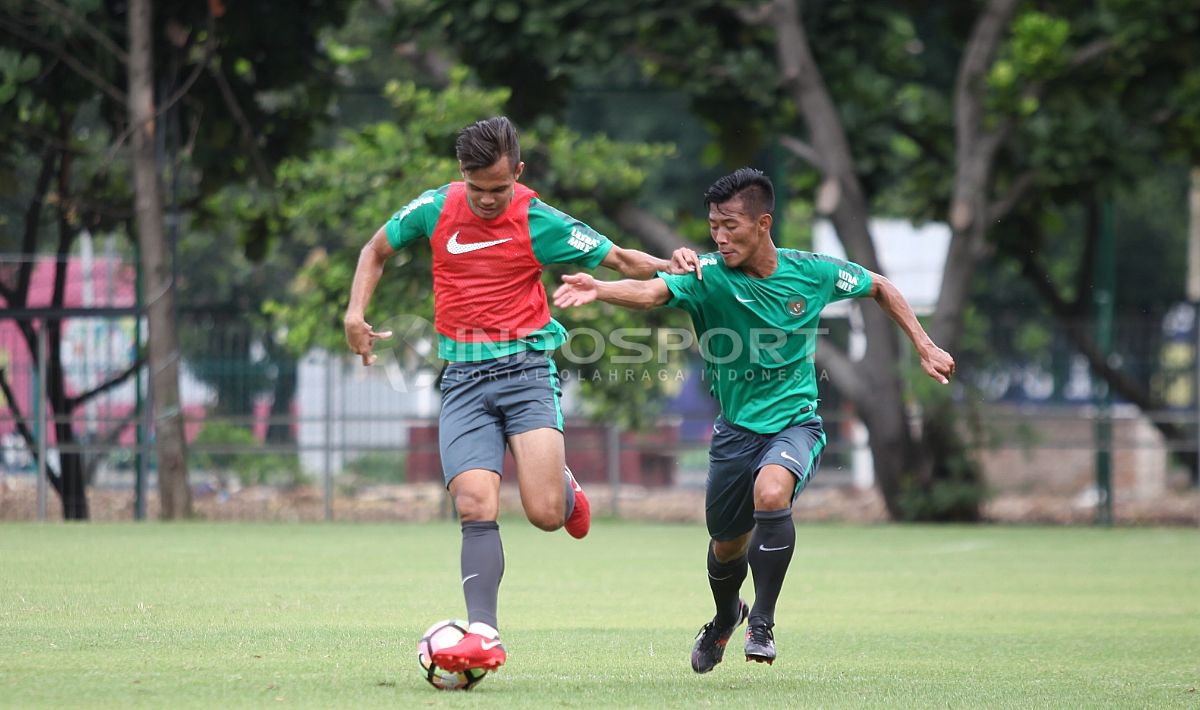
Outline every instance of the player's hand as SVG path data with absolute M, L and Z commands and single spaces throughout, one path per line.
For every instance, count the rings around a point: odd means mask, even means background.
M 921 354 L 921 365 L 929 376 L 943 384 L 948 384 L 950 377 L 955 373 L 955 362 L 951 355 L 934 344 Z
M 596 300 L 598 294 L 595 280 L 589 274 L 567 274 L 562 277 L 563 284 L 557 288 L 553 295 L 553 302 L 556 307 L 562 308 L 585 305 Z
M 683 274 L 695 272 L 698 279 L 702 279 L 702 268 L 698 255 L 693 249 L 684 247 L 675 250 L 672 254 L 671 263 L 667 271 L 669 274 Z
M 351 351 L 362 357 L 363 366 L 369 366 L 377 359 L 377 355 L 372 352 L 373 346 L 377 340 L 392 337 L 392 331 L 375 331 L 370 325 L 360 318 L 349 318 L 344 321 L 346 338 Z

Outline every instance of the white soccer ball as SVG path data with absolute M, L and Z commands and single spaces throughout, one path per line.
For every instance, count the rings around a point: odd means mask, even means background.
M 455 645 L 467 632 L 468 623 L 461 620 L 443 620 L 435 623 L 426 630 L 417 645 L 418 659 L 426 680 L 437 689 L 444 690 L 470 690 L 487 675 L 487 671 L 483 669 L 470 669 L 460 672 L 452 672 L 439 668 L 433 661 L 432 656 L 435 651 Z

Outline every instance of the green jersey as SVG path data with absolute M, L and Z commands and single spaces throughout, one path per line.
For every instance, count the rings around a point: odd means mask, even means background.
M 859 265 L 825 255 L 779 248 L 776 272 L 765 278 L 754 278 L 739 269 L 729 269 L 718 253 L 701 256 L 702 280 L 693 274 L 673 275 L 659 272 L 673 295 L 667 305 L 684 309 L 691 317 L 705 365 L 704 375 L 726 421 L 758 433 L 770 435 L 815 416 L 818 395 L 814 361 L 821 309 L 834 301 L 865 296 L 871 289 L 870 273 Z
M 462 183 L 452 183 L 435 190 L 428 190 L 394 215 L 385 226 L 390 246 L 398 250 L 418 240 L 428 241 L 432 247 L 436 321 L 439 338 L 439 356 L 450 361 L 480 361 L 528 350 L 554 350 L 566 340 L 566 330 L 551 317 L 541 280 L 542 266 L 553 263 L 576 264 L 593 270 L 613 248 L 612 241 L 585 224 L 540 201 L 533 191 L 517 183 L 509 209 L 500 217 L 484 221 L 469 211 Z

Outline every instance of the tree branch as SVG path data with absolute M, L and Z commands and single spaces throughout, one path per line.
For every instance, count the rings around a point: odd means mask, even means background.
M 144 358 L 139 357 L 134 363 L 118 375 L 90 390 L 66 400 L 67 411 L 72 411 L 104 392 L 119 385 L 136 373 L 145 363 Z
M 121 105 L 125 105 L 125 97 L 122 91 L 76 59 L 59 46 L 43 40 L 32 33 L 8 21 L 0 19 L 0 28 L 22 41 L 30 44 L 52 54 L 60 61 Z
M 671 254 L 676 248 L 696 246 L 683 238 L 668 225 L 660 219 L 631 203 L 623 203 L 617 207 L 614 218 L 621 228 L 633 234 L 656 254 Z
M 215 64 L 210 64 L 209 71 L 217 83 L 224 101 L 232 116 L 241 129 L 241 138 L 243 147 L 249 154 L 261 181 L 268 188 L 274 188 L 274 179 L 265 162 L 254 140 L 255 134 L 252 127 L 237 101 L 231 86 L 219 67 Z
M 780 135 L 779 142 L 783 147 L 796 156 L 808 163 L 822 173 L 826 172 L 818 152 L 809 144 L 793 136 L 785 135 Z
M 1028 171 L 1018 176 L 1012 183 L 1004 196 L 992 203 L 988 209 L 988 217 L 990 222 L 996 222 L 1007 216 L 1033 186 L 1037 175 L 1036 171 Z
M 755 7 L 738 7 L 735 11 L 742 22 L 747 25 L 752 26 L 766 25 L 771 18 L 774 11 L 773 2 L 765 2 Z
M 10 300 L 11 305 L 18 306 L 27 305 L 32 275 L 35 265 L 33 258 L 37 251 L 37 238 L 46 194 L 55 171 L 57 155 L 53 148 L 48 145 L 43 148 L 41 166 L 31 199 L 26 209 L 24 219 L 24 231 L 22 241 L 22 255 L 28 257 L 21 262 L 15 296 L 16 300 Z
M 14 422 L 19 434 L 26 443 L 32 459 L 36 462 L 38 461 L 38 453 L 36 443 L 23 414 L 21 412 L 14 394 L 7 379 L 7 373 L 6 368 L 0 366 L 0 388 L 8 404 L 8 408 L 13 415 Z M 60 490 L 61 482 L 60 475 L 54 471 L 47 460 L 46 465 L 47 471 L 56 490 Z
M 74 14 L 70 9 L 53 0 L 38 0 L 36 1 L 55 14 L 80 28 L 102 47 L 111 53 L 123 64 L 128 63 L 128 56 L 126 52 L 112 41 L 108 36 L 98 30 L 90 23 Z
M 816 355 L 816 364 L 819 370 L 828 372 L 830 380 L 838 390 L 853 403 L 857 411 L 867 411 L 871 405 L 867 383 L 858 373 L 855 364 L 846 353 L 828 338 L 821 338 Z
M 204 46 L 204 54 L 185 81 L 156 110 L 143 124 L 143 126 L 159 118 L 176 103 L 183 98 L 194 84 L 203 70 L 208 66 L 217 46 L 215 35 L 210 35 Z M 110 164 L 114 162 L 118 151 L 133 133 L 143 127 L 132 123 L 114 140 L 106 156 L 105 164 Z

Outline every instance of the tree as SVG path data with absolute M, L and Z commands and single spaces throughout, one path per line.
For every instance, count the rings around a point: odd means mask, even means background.
M 187 479 L 186 445 L 179 388 L 179 347 L 174 318 L 174 292 L 165 230 L 154 140 L 155 136 L 154 65 L 151 36 L 152 28 L 150 0 L 130 0 L 128 16 L 129 35 L 128 96 L 137 234 L 145 287 L 150 296 L 146 308 L 149 331 L 149 358 L 151 394 L 155 414 L 155 429 L 161 514 L 166 519 L 189 517 L 191 510 L 191 494 Z
M 1144 160 L 1117 166 L 1111 156 L 1127 157 L 1147 144 L 1130 144 L 1122 128 L 1155 138 L 1151 145 L 1195 151 L 1196 15 L 1171 2 L 1066 3 L 1049 10 L 1018 0 L 976 2 L 837 3 L 772 0 L 754 5 L 716 0 L 640 3 L 635 12 L 595 2 L 533 2 L 515 14 L 504 4 L 430 2 L 400 29 L 438 28 L 439 38 L 473 66 L 490 67 L 495 80 L 514 87 L 516 109 L 534 115 L 555 113 L 565 87 L 617 56 L 637 62 L 643 74 L 691 95 L 693 111 L 711 121 L 721 153 L 735 165 L 776 142 L 808 166 L 792 187 L 812 186 L 816 210 L 829 217 L 852 260 L 879 271 L 867 220 L 877 204 L 913 219 L 945 219 L 954 231 L 939 301 L 928 330 L 951 353 L 959 347 L 978 269 L 988 253 L 1013 254 L 996 246 L 1020 215 L 1042 212 L 1129 179 L 1145 168 Z M 910 426 L 894 327 L 877 309 L 866 308 L 867 354 L 857 363 L 826 343 L 820 361 L 868 426 L 877 479 L 893 518 L 972 519 L 978 516 L 978 470 L 967 454 L 956 403 L 926 392 L 920 431 Z M 548 81 L 554 90 L 540 103 L 531 88 Z M 1112 379 L 1116 370 L 1092 359 L 1098 375 Z M 1012 242 L 1027 254 L 1036 242 L 1028 237 Z M 1080 111 L 1101 108 L 1090 122 Z M 520 71 L 505 71 L 518 56 Z
M 185 212 L 230 181 L 261 180 L 269 191 L 273 164 L 308 144 L 336 86 L 328 77 L 334 68 L 316 39 L 319 28 L 342 21 L 348 2 L 325 2 L 298 13 L 291 2 L 219 3 L 168 2 L 155 4 L 154 21 L 145 38 L 155 69 L 149 76 L 139 73 L 140 99 L 141 120 L 134 120 L 127 108 L 136 87 L 126 72 L 134 67 L 126 45 L 126 6 L 86 0 L 4 0 L 0 28 L 11 41 L 0 57 L 0 106 L 7 116 L 0 130 L 0 179 L 15 180 L 33 164 L 38 175 L 23 211 L 23 251 L 30 255 L 47 249 L 40 244 L 47 226 L 42 209 L 49 203 L 57 212 L 58 253 L 65 259 L 80 229 L 130 229 L 130 176 L 116 159 L 134 137 L 145 180 L 167 166 L 173 184 L 183 183 L 180 209 Z M 170 485 L 174 494 L 164 493 L 164 515 L 189 516 L 181 437 L 169 433 L 158 442 L 173 448 L 166 456 L 160 450 L 161 482 Z M 87 516 L 81 465 L 69 453 L 64 459 L 61 486 L 56 482 L 69 518 Z M 55 362 L 58 324 L 51 323 L 50 403 L 59 416 L 82 395 L 69 396 Z M 168 251 L 165 240 L 143 256 L 156 262 L 155 275 L 169 285 L 170 264 L 160 260 Z M 148 292 L 152 319 L 174 316 L 162 290 Z M 152 239 L 162 213 L 151 204 L 140 206 L 148 228 L 138 232 Z M 152 122 L 164 138 L 161 151 L 134 136 Z M 172 338 L 153 336 L 150 346 L 178 354 Z M 20 287 L 2 293 L 9 304 L 23 305 Z M 59 442 L 69 443 L 73 435 L 67 422 L 57 432 Z M 177 407 L 159 411 L 159 421 L 179 416 Z M 28 287 L 27 271 L 18 269 L 17 286 Z M 268 19 L 274 29 L 268 36 L 256 31 Z M 65 262 L 55 290 L 63 288 Z M 26 338 L 32 350 L 33 331 L 26 327 Z

